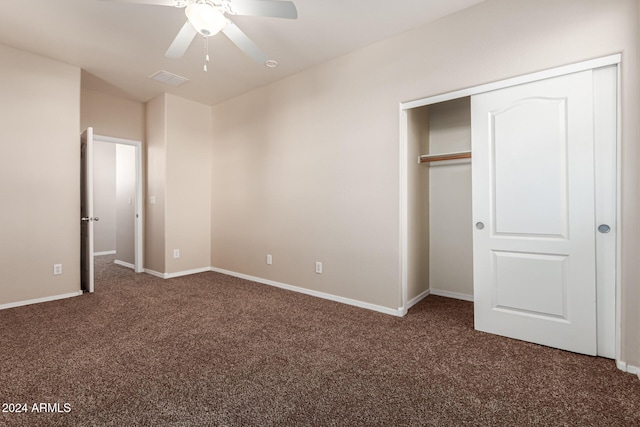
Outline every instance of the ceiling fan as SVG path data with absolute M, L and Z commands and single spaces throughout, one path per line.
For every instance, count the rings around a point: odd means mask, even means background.
M 178 58 L 182 57 L 198 33 L 207 38 L 215 35 L 219 32 L 224 33 L 235 45 L 256 62 L 270 65 L 270 61 L 264 53 L 244 32 L 224 15 L 238 15 L 272 17 L 291 19 L 297 19 L 297 10 L 293 1 L 275 0 L 101 0 L 112 2 L 133 3 L 184 8 L 187 21 L 180 30 L 164 55 L 170 58 Z

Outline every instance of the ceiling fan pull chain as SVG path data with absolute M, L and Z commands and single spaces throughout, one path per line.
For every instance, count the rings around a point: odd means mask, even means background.
M 204 51 L 205 61 L 204 66 L 203 68 L 206 73 L 207 71 L 207 65 L 209 61 L 208 46 L 208 37 L 204 36 Z

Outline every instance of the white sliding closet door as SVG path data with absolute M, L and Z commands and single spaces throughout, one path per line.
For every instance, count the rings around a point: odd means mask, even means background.
M 593 72 L 585 71 L 577 73 L 476 95 L 471 99 L 473 164 L 474 272 L 475 327 L 479 330 L 594 356 L 597 351 L 596 306 L 595 235 L 596 231 L 595 210 Z

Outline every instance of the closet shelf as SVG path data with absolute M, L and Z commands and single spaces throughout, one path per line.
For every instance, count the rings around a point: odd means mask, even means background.
M 446 153 L 441 154 L 423 155 L 418 156 L 418 163 L 423 163 L 439 161 L 452 160 L 468 158 L 472 158 L 471 151 L 462 151 L 458 152 Z

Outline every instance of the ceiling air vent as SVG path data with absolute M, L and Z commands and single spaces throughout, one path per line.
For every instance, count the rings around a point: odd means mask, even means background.
M 169 85 L 176 87 L 181 85 L 189 81 L 187 78 L 173 74 L 163 70 L 161 70 L 149 76 L 150 79 Z

